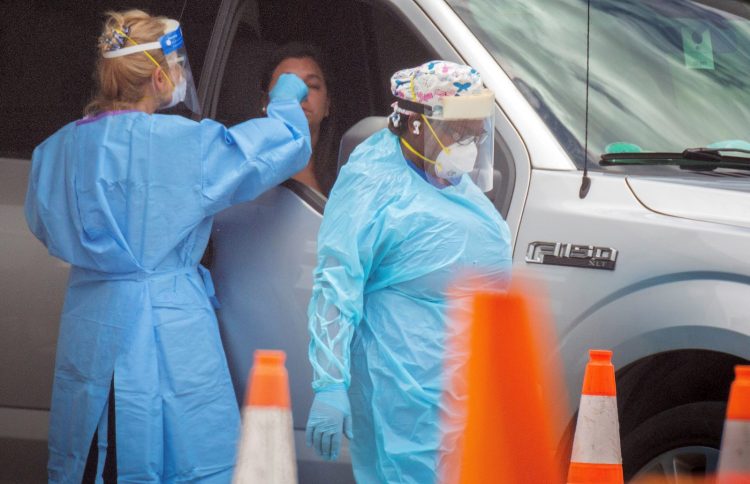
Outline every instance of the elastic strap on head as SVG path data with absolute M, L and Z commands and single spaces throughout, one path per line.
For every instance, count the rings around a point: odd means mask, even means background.
M 427 125 L 431 133 L 435 139 L 438 143 L 442 150 L 446 152 L 446 153 L 450 153 L 450 150 L 446 147 L 443 144 L 435 132 L 428 119 L 424 114 L 420 115 Z
M 131 46 L 109 51 L 103 53 L 103 57 L 108 58 L 113 58 L 120 57 L 149 50 L 154 50 L 161 49 L 161 44 L 158 42 L 149 42 L 151 43 L 132 45 Z
M 431 107 L 429 106 L 399 98 L 392 105 L 394 113 L 407 114 L 405 115 L 414 114 L 420 114 L 420 115 L 428 127 L 433 136 L 443 151 L 450 152 L 448 148 L 443 145 L 430 123 L 428 119 L 424 113 L 426 108 L 427 109 Z
M 400 137 L 401 143 L 411 152 L 417 156 L 421 159 L 434 165 L 440 169 L 440 163 L 434 160 L 429 159 L 420 153 L 407 142 L 404 138 Z
M 133 53 L 142 52 L 154 63 L 156 67 L 162 69 L 166 77 L 173 88 L 175 88 L 175 85 L 170 76 L 148 51 L 148 50 L 161 49 L 161 44 L 158 42 L 153 42 L 141 45 L 127 35 L 126 33 L 119 29 L 112 29 L 116 32 L 134 44 L 133 46 L 109 52 L 106 52 L 102 55 L 106 58 L 111 58 L 129 55 Z

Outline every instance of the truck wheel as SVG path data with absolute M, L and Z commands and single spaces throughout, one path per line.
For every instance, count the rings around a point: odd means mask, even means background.
M 678 483 L 677 474 L 701 475 L 707 472 L 712 474 L 716 470 L 726 407 L 724 402 L 693 402 L 692 403 L 670 408 L 651 417 L 643 422 L 622 439 L 623 466 L 626 481 L 636 477 L 650 476 L 659 479 L 651 482 Z

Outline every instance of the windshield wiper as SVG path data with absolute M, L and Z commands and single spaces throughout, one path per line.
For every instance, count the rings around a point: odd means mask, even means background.
M 684 169 L 693 170 L 714 170 L 718 168 L 731 168 L 745 170 L 750 170 L 750 157 L 726 155 L 721 153 L 740 153 L 750 155 L 750 150 L 735 148 L 688 148 L 681 152 L 631 152 L 602 154 L 599 162 L 601 166 L 636 165 L 674 165 Z

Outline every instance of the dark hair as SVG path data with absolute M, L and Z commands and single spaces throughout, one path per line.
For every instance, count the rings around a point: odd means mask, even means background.
M 338 161 L 338 145 L 336 141 L 335 116 L 335 104 L 331 96 L 333 82 L 326 58 L 320 49 L 316 46 L 300 42 L 291 42 L 280 47 L 273 53 L 265 67 L 261 80 L 261 88 L 264 94 L 268 93 L 273 72 L 280 63 L 287 59 L 310 58 L 320 67 L 331 103 L 330 102 L 329 114 L 321 123 L 318 141 L 314 151 L 314 164 L 313 169 L 314 175 L 324 195 L 328 196 L 335 180 Z
M 268 92 L 273 72 L 280 63 L 289 58 L 310 58 L 316 62 L 320 68 L 327 85 L 330 85 L 331 78 L 326 58 L 318 47 L 314 45 L 295 41 L 283 45 L 277 48 L 272 54 L 265 66 L 261 80 L 261 88 L 264 93 Z

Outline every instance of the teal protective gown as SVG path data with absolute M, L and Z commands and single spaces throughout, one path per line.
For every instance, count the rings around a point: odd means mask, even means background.
M 107 407 L 110 384 L 114 382 L 118 483 L 177 482 L 228 483 L 231 479 L 239 430 L 239 413 L 219 335 L 211 298 L 213 292 L 208 271 L 198 265 L 207 243 L 214 213 L 228 206 L 252 199 L 304 167 L 310 155 L 309 126 L 297 101 L 278 101 L 268 105 L 268 118 L 247 121 L 229 129 L 211 120 L 196 122 L 181 117 L 137 112 L 110 112 L 68 124 L 34 150 L 25 209 L 28 225 L 54 256 L 72 264 L 58 340 L 49 435 L 49 482 L 80 483 L 92 438 L 98 426 L 100 469 L 106 452 Z
M 359 483 L 393 482 L 426 484 L 438 481 L 441 453 L 453 450 L 461 430 L 461 418 L 444 418 L 454 410 L 449 400 L 461 400 L 462 395 L 443 395 L 447 387 L 445 366 L 460 364 L 462 347 L 448 347 L 445 336 L 456 328 L 449 327 L 447 290 L 462 292 L 455 284 L 477 278 L 494 287 L 507 282 L 511 261 L 511 241 L 508 227 L 487 197 L 465 175 L 453 185 L 440 189 L 430 184 L 419 170 L 409 166 L 403 155 L 398 138 L 387 130 L 378 132 L 357 147 L 341 171 L 327 203 L 318 242 L 318 265 L 314 274 L 314 288 L 309 310 L 311 339 L 310 358 L 315 374 L 313 386 L 317 391 L 331 385 L 347 385 L 353 420 L 353 438 L 350 446 L 355 477 Z

